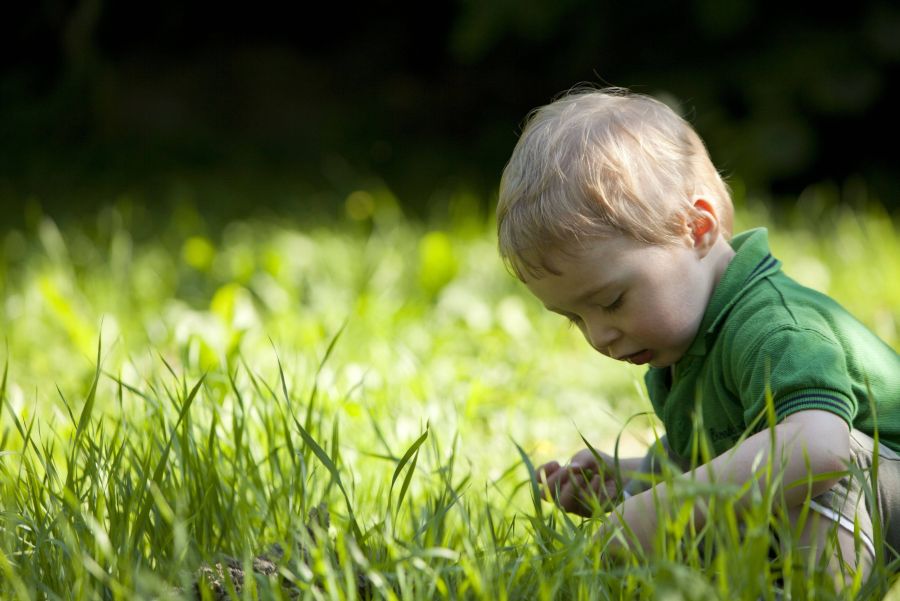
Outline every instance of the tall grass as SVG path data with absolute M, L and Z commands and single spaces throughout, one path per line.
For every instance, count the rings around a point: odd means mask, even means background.
M 0 597 L 19 599 L 179 599 L 193 596 L 199 568 L 234 561 L 244 569 L 244 586 L 230 587 L 236 598 L 391 599 L 473 598 L 498 599 L 775 599 L 779 588 L 790 599 L 882 598 L 894 581 L 893 566 L 879 565 L 871 581 L 838 590 L 800 553 L 771 555 L 772 530 L 786 541 L 793 535 L 770 491 L 762 490 L 748 513 L 738 520 L 736 488 L 682 483 L 661 515 L 656 548 L 645 557 L 611 558 L 594 536 L 599 520 L 577 520 L 538 500 L 529 475 L 535 464 L 576 451 L 583 435 L 596 447 L 636 455 L 652 442 L 659 425 L 651 418 L 632 416 L 649 410 L 639 369 L 605 362 L 534 302 L 500 266 L 489 225 L 462 221 L 438 230 L 403 220 L 387 198 L 375 196 L 371 218 L 337 227 L 302 227 L 263 221 L 238 222 L 211 234 L 197 216 L 141 234 L 140 215 L 111 208 L 90 221 L 61 229 L 46 217 L 29 230 L 6 232 L 0 280 L 5 356 L 0 401 Z M 773 248 L 790 274 L 837 297 L 897 349 L 900 296 L 895 277 L 900 249 L 891 218 L 874 210 L 857 213 L 830 212 L 811 226 L 787 223 L 772 227 Z M 709 499 L 707 526 L 697 528 L 691 518 L 697 499 Z M 254 573 L 255 556 L 274 557 L 275 573 Z M 744 212 L 738 222 L 767 219 Z

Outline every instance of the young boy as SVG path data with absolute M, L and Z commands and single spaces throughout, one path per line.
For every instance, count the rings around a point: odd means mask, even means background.
M 727 189 L 694 130 L 662 102 L 619 89 L 577 91 L 533 112 L 503 173 L 497 212 L 500 255 L 545 307 L 574 322 L 594 349 L 610 358 L 650 367 L 645 378 L 652 406 L 665 426 L 664 450 L 685 467 L 690 456 L 695 423 L 701 423 L 716 458 L 692 470 L 696 482 L 767 483 L 760 469 L 771 451 L 783 485 L 776 496 L 791 522 L 796 523 L 812 486 L 808 508 L 822 518 L 807 519 L 799 541 L 821 550 L 836 530 L 837 548 L 830 569 L 838 571 L 838 556 L 853 569 L 868 570 L 876 554 L 873 521 L 880 516 L 889 553 L 900 548 L 900 357 L 829 297 L 803 287 L 782 273 L 779 261 L 769 252 L 766 229 L 752 230 L 731 238 L 733 206 Z M 664 482 L 642 492 L 643 478 L 628 478 L 652 467 L 652 457 L 617 460 L 585 449 L 574 456 L 566 467 L 551 461 L 538 470 L 544 492 L 567 511 L 590 516 L 591 498 L 612 509 L 603 529 L 615 531 L 623 520 L 634 534 L 631 544 L 649 548 L 655 536 L 655 504 L 671 493 Z M 879 438 L 878 509 L 869 506 L 860 482 L 846 473 L 851 463 L 866 471 L 872 466 L 876 413 Z M 770 390 L 777 425 L 770 429 L 764 415 Z M 859 522 L 862 553 L 854 553 L 854 520 Z M 706 516 L 697 510 L 698 529 Z

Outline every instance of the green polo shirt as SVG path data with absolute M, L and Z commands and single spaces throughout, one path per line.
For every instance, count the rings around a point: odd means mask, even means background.
M 685 355 L 671 368 L 651 368 L 645 378 L 652 406 L 665 425 L 669 444 L 676 454 L 689 458 L 696 416 L 718 455 L 732 446 L 766 408 L 767 385 L 771 392 L 777 422 L 798 411 L 814 409 L 833 412 L 854 428 L 873 435 L 877 418 L 880 441 L 900 453 L 900 356 L 831 298 L 800 285 L 780 271 L 781 264 L 770 252 L 766 229 L 759 228 L 736 235 L 731 243 L 736 253 L 714 291 L 697 334 Z M 754 430 L 762 430 L 768 425 L 765 418 L 756 422 Z

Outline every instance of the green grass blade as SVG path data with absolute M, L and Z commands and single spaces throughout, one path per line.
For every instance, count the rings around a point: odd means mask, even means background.
M 363 544 L 363 536 L 355 517 L 351 501 L 342 481 L 339 470 L 332 460 L 324 450 L 315 440 L 297 419 L 292 417 L 299 433 L 307 446 L 328 470 L 342 494 L 345 501 L 352 530 L 359 544 Z
M 396 507 L 398 512 L 408 491 L 417 463 L 420 448 L 427 438 L 429 431 L 427 424 L 426 428 L 422 435 L 413 443 L 400 460 L 392 476 L 388 497 L 388 504 L 390 509 L 394 486 L 405 465 L 412 459 L 401 486 L 399 493 Z
M 400 458 L 392 476 L 389 492 L 389 501 L 392 497 L 394 486 L 403 468 L 413 456 L 418 454 L 418 450 L 428 437 L 429 431 L 427 424 L 426 429 L 407 450 L 404 455 Z M 398 507 L 402 502 L 403 496 L 405 495 L 406 485 L 401 490 L 400 497 L 398 500 Z
M 96 365 L 91 385 L 80 414 L 71 446 L 71 451 L 66 480 L 66 488 L 71 489 L 76 468 L 76 458 L 82 437 L 89 424 L 95 403 L 97 388 L 101 371 L 101 358 L 102 338 L 98 338 Z
M 344 322 L 330 341 L 313 377 L 313 387 L 310 393 L 307 405 L 307 409 L 304 421 L 305 427 L 308 431 L 312 429 L 312 418 L 319 388 L 319 378 L 326 363 L 331 356 L 338 341 L 345 330 L 348 322 Z
M 141 537 L 154 500 L 149 492 L 149 486 L 151 482 L 159 484 L 168 461 L 168 457 L 179 427 L 185 419 L 198 392 L 205 379 L 205 374 L 198 381 L 184 400 L 176 422 L 151 478 L 139 495 L 142 500 L 139 504 L 139 509 L 133 525 L 131 541 L 131 548 L 136 548 Z
M 2 415 L 3 406 L 4 406 L 6 402 L 7 392 L 8 370 L 8 356 L 5 362 L 2 379 L 2 382 L 0 382 L 0 415 Z
M 528 473 L 529 479 L 531 497 L 536 517 L 543 519 L 542 501 L 535 468 L 529 457 L 519 444 L 514 441 L 513 442 Z

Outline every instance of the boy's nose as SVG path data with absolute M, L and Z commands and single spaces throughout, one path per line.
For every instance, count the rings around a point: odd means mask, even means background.
M 597 323 L 587 325 L 586 337 L 590 345 L 596 350 L 604 355 L 611 356 L 611 348 L 613 344 L 621 335 L 620 331 L 610 326 Z

